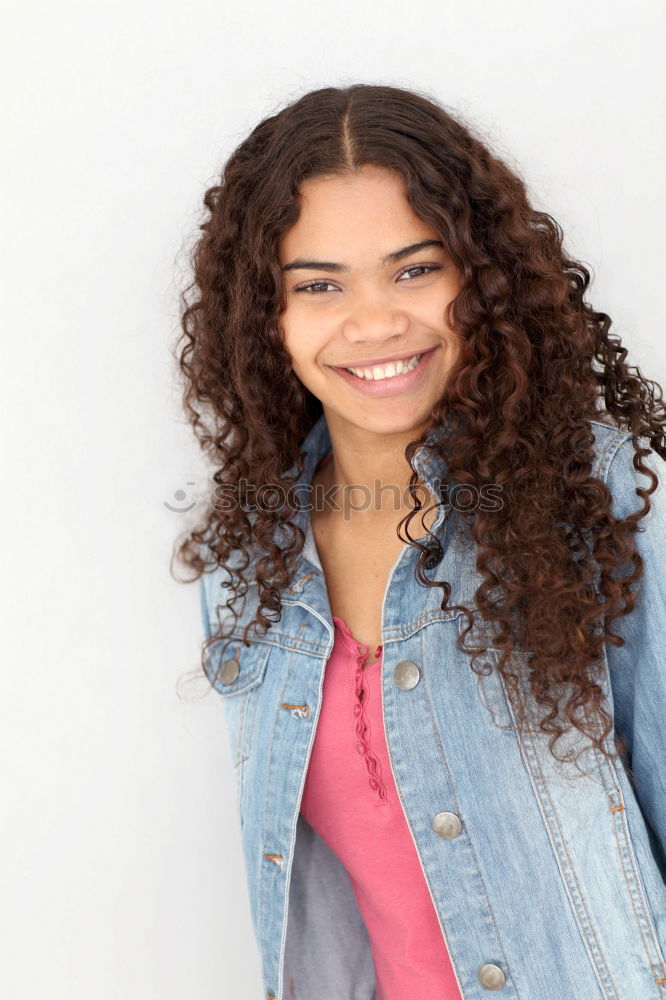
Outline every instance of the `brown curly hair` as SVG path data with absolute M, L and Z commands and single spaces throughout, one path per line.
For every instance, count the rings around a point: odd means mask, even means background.
M 531 207 L 523 180 L 494 154 L 470 126 L 428 96 L 392 86 L 359 84 L 314 90 L 260 122 L 228 159 L 219 182 L 204 192 L 206 216 L 191 255 L 193 279 L 182 293 L 181 333 L 177 345 L 185 411 L 204 452 L 212 459 L 216 487 L 240 490 L 240 481 L 287 490 L 303 472 L 302 440 L 322 412 L 322 404 L 295 376 L 279 322 L 286 298 L 278 258 L 278 239 L 298 219 L 297 191 L 302 181 L 322 175 L 342 175 L 370 164 L 402 174 L 413 211 L 436 230 L 462 278 L 449 314 L 462 348 L 431 417 L 430 427 L 447 425 L 454 432 L 432 446 L 446 462 L 447 482 L 480 490 L 484 483 L 501 484 L 503 501 L 498 510 L 468 511 L 482 582 L 474 596 L 479 614 L 499 630 L 491 645 L 503 652 L 496 667 L 520 709 L 518 679 L 509 667 L 515 649 L 530 650 L 530 690 L 536 703 L 549 709 L 539 728 L 552 735 L 549 749 L 571 723 L 604 754 L 612 722 L 594 673 L 605 641 L 623 643 L 610 629 L 614 620 L 633 611 L 643 564 L 632 540 L 639 520 L 647 514 L 658 479 L 641 461 L 650 451 L 638 439 L 666 458 L 662 390 L 626 362 L 627 351 L 610 331 L 611 319 L 583 300 L 591 278 L 586 266 L 564 253 L 562 229 L 549 214 Z M 280 618 L 280 593 L 291 583 L 305 535 L 292 521 L 296 508 L 249 511 L 242 494 L 231 510 L 209 497 L 202 522 L 179 542 L 175 556 L 199 577 L 218 566 L 228 571 L 232 631 L 238 620 L 233 605 L 246 591 L 251 548 L 260 556 L 251 566 L 260 604 L 253 620 L 259 634 Z M 640 491 L 644 507 L 622 521 L 612 516 L 610 490 L 590 473 L 595 450 L 590 418 L 602 419 L 631 433 L 635 468 L 649 476 L 653 487 Z M 422 550 L 417 569 L 422 583 L 443 588 L 442 608 L 449 607 L 450 583 L 422 577 L 425 549 L 409 535 L 408 524 L 421 507 L 419 500 L 398 526 L 398 537 Z M 404 451 L 408 462 L 428 436 L 428 429 Z M 203 646 L 202 663 L 209 643 L 229 635 L 218 620 L 216 634 Z M 286 526 L 288 543 L 281 547 L 274 541 L 278 525 Z M 462 643 L 473 624 L 469 609 L 456 604 L 469 621 L 458 641 Z M 618 578 L 617 570 L 629 560 L 633 571 Z M 570 698 L 562 705 L 560 685 L 568 686 Z M 627 751 L 623 739 L 615 738 L 616 751 Z

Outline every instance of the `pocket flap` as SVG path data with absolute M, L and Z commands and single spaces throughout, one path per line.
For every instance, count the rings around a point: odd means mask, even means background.
M 204 670 L 211 683 L 220 694 L 227 696 L 242 693 L 252 688 L 263 680 L 271 645 L 254 640 L 250 646 L 246 646 L 238 635 L 218 640 L 211 644 L 204 656 Z

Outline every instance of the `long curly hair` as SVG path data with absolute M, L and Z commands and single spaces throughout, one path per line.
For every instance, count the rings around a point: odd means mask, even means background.
M 606 739 L 613 725 L 595 676 L 604 642 L 623 643 L 611 630 L 614 620 L 633 611 L 643 564 L 633 542 L 639 520 L 647 514 L 658 479 L 641 461 L 650 451 L 638 439 L 666 458 L 664 406 L 660 387 L 626 362 L 627 351 L 610 331 L 611 319 L 585 301 L 590 271 L 563 250 L 563 230 L 549 214 L 531 207 L 523 180 L 492 152 L 472 127 L 428 96 L 392 86 L 357 84 L 313 90 L 259 123 L 228 158 L 219 181 L 204 192 L 206 215 L 191 253 L 192 281 L 182 292 L 181 332 L 176 347 L 186 415 L 205 454 L 212 460 L 216 488 L 205 503 L 202 521 L 177 541 L 176 558 L 199 578 L 219 566 L 227 570 L 229 599 L 216 609 L 229 611 L 202 649 L 202 667 L 209 643 L 230 634 L 238 621 L 234 604 L 248 590 L 245 572 L 250 564 L 259 602 L 252 624 L 260 636 L 280 617 L 281 593 L 291 582 L 305 540 L 289 501 L 275 509 L 247 509 L 240 482 L 288 491 L 303 471 L 302 441 L 322 412 L 322 405 L 294 374 L 279 320 L 287 302 L 278 257 L 278 239 L 298 219 L 298 186 L 309 177 L 346 174 L 369 164 L 401 173 L 413 211 L 436 230 L 462 279 L 448 315 L 462 347 L 431 416 L 430 427 L 448 426 L 452 432 L 433 446 L 448 470 L 441 498 L 456 483 L 478 491 L 488 482 L 501 485 L 503 503 L 495 510 L 474 509 L 466 514 L 482 579 L 474 598 L 479 615 L 497 630 L 491 646 L 502 653 L 496 664 L 524 727 L 520 682 L 512 652 L 529 650 L 529 687 L 533 701 L 547 710 L 538 727 L 550 735 L 549 748 L 572 725 L 610 758 L 627 751 L 623 739 L 614 738 L 616 754 L 608 751 Z M 631 433 L 635 467 L 650 478 L 651 488 L 640 491 L 644 507 L 622 521 L 613 516 L 608 486 L 590 474 L 595 451 L 590 419 L 602 419 Z M 469 622 L 457 640 L 466 653 L 476 652 L 463 644 L 474 622 L 469 608 L 449 605 L 450 582 L 423 578 L 424 549 L 408 532 L 409 523 L 422 507 L 419 499 L 396 529 L 401 540 L 422 550 L 416 568 L 422 583 L 443 588 L 442 607 L 464 612 Z M 239 503 L 217 504 L 215 493 L 235 489 Z M 427 438 L 429 428 L 404 451 L 408 463 Z M 615 572 L 630 562 L 631 573 Z

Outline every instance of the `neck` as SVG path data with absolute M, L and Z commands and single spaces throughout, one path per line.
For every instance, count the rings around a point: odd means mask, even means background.
M 412 470 L 404 455 L 407 445 L 421 436 L 426 425 L 400 433 L 381 435 L 327 419 L 331 443 L 332 458 L 318 471 L 313 481 L 323 487 L 329 498 L 332 494 L 336 507 L 324 510 L 333 516 L 341 515 L 358 526 L 385 520 L 393 522 L 408 512 L 414 505 L 408 490 Z M 435 501 L 425 484 L 418 478 L 418 497 L 426 508 Z

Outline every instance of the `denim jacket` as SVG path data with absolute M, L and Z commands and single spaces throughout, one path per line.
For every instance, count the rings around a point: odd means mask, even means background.
M 666 498 L 661 484 L 635 538 L 645 565 L 636 610 L 613 623 L 625 646 L 605 645 L 600 682 L 617 733 L 627 739 L 635 788 L 620 760 L 612 762 L 591 747 L 573 764 L 556 761 L 537 726 L 518 736 L 511 701 L 494 666 L 500 653 L 490 645 L 483 657 L 489 669 L 480 678 L 454 640 L 467 622 L 462 613 L 441 609 L 442 589 L 422 586 L 413 575 L 419 551 L 405 544 L 390 572 L 382 606 L 382 702 L 386 739 L 393 776 L 463 999 L 481 1000 L 494 991 L 507 1000 L 666 1000 L 666 557 Z M 325 665 L 333 647 L 334 631 L 324 575 L 313 539 L 308 509 L 301 509 L 297 518 L 307 535 L 292 585 L 283 592 L 281 618 L 247 648 L 239 637 L 256 610 L 256 584 L 250 583 L 233 637 L 211 645 L 204 669 L 221 698 L 236 778 L 237 806 L 254 931 L 261 958 L 265 1000 L 376 1000 L 376 984 L 369 940 L 344 866 L 300 814 L 299 807 L 320 709 Z M 629 433 L 595 419 L 595 474 L 610 487 L 615 516 L 624 517 L 643 506 L 635 488 L 651 485 L 633 466 L 633 449 Z M 442 545 L 434 575 L 452 584 L 451 602 L 472 609 L 480 580 L 470 533 L 443 504 L 431 529 Z M 216 569 L 199 581 L 204 631 L 210 637 L 228 574 Z M 300 483 L 309 485 L 319 459 L 330 450 L 330 436 L 323 414 L 302 443 L 306 463 Z M 420 448 L 412 463 L 431 490 L 442 479 L 432 454 Z M 555 744 L 559 756 L 590 742 L 574 728 Z M 654 451 L 645 460 L 663 482 L 666 462 Z M 476 620 L 467 642 L 488 634 Z M 517 666 L 530 654 L 512 653 Z

